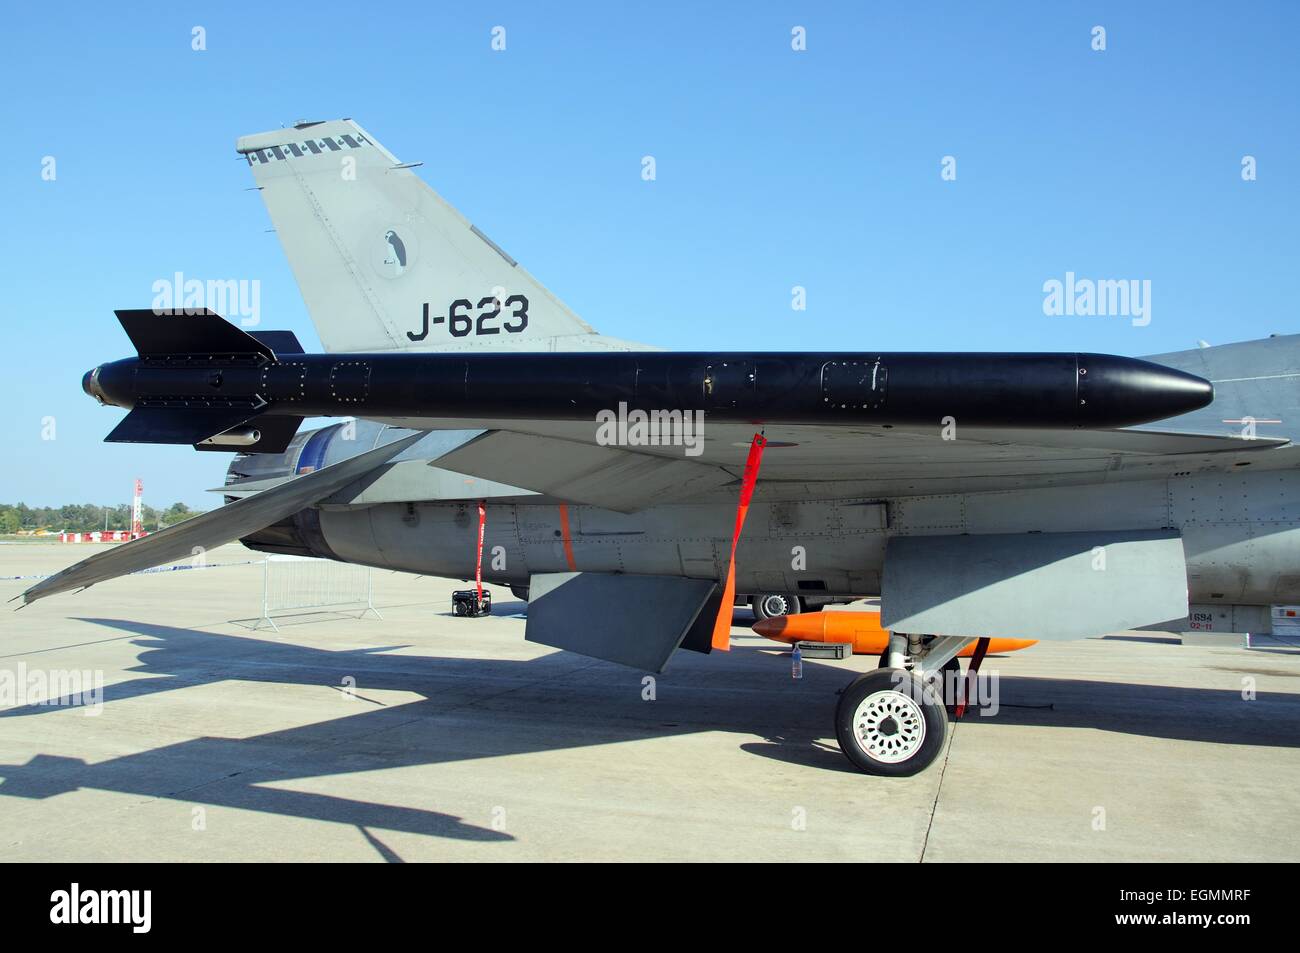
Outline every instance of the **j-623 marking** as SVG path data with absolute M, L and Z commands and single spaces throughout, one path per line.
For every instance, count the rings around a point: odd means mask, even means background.
M 494 335 L 504 332 L 513 334 L 523 332 L 528 326 L 528 300 L 523 294 L 513 294 L 503 300 L 492 294 L 479 299 L 476 306 L 467 298 L 455 299 L 447 308 L 448 314 L 430 317 L 430 304 L 423 303 L 421 324 L 418 332 L 406 331 L 407 338 L 414 342 L 426 340 L 432 326 L 446 325 L 451 337 Z M 470 314 L 473 308 L 477 308 L 477 314 Z

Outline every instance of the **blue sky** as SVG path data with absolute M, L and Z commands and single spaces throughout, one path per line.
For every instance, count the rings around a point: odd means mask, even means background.
M 693 349 L 1089 350 L 1138 355 L 1299 331 L 1293 282 L 1299 257 L 1300 58 L 1294 54 L 1300 3 L 748 3 L 372 5 L 321 1 L 297 11 L 252 3 L 9 6 L 0 33 L 1 100 L 9 144 L 0 158 L 5 342 L 0 500 L 44 504 L 124 501 L 140 475 L 150 503 L 213 506 L 228 457 L 178 448 L 102 444 L 121 412 L 95 406 L 78 385 L 86 368 L 131 353 L 112 309 L 150 306 L 153 281 L 172 275 L 260 279 L 262 327 L 293 329 L 310 351 L 319 345 L 246 166 L 233 155 L 235 137 L 310 118 L 354 117 L 403 161 L 422 161 L 424 178 L 602 333 Z M 1140 328 L 1124 317 L 1044 316 L 1042 283 L 1070 271 L 1085 277 L 1151 280 L 1151 324 Z M 807 288 L 807 311 L 790 309 L 792 286 Z M 1242 181 L 1242 156 L 1256 156 L 1258 180 Z M 807 51 L 791 50 L 793 26 L 807 28 Z M 657 180 L 641 180 L 642 156 L 656 157 Z M 495 25 L 506 27 L 506 51 L 489 48 Z M 1106 27 L 1106 51 L 1091 49 L 1093 26 Z M 191 50 L 193 26 L 205 28 L 207 50 Z M 939 176 L 946 155 L 956 157 L 956 181 Z M 56 180 L 41 179 L 43 157 L 56 158 Z M 41 439 L 45 417 L 55 418 L 55 440 Z

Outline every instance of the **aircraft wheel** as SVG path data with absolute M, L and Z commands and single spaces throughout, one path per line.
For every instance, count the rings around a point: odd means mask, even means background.
M 751 596 L 750 601 L 751 608 L 757 620 L 762 621 L 770 618 L 782 616 L 800 614 L 801 609 L 798 597 L 782 593 L 766 593 Z
M 917 675 L 902 669 L 879 669 L 860 676 L 843 691 L 836 712 L 836 733 L 841 750 L 855 767 L 866 773 L 890 777 L 913 776 L 932 763 L 942 749 L 946 735 L 948 719 L 942 700 Z

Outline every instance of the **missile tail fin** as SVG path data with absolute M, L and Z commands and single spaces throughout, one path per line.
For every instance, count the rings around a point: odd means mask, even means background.
M 254 453 L 281 453 L 287 448 L 304 418 L 299 416 L 267 413 L 261 414 L 248 408 L 201 408 L 140 406 L 133 409 L 106 438 L 106 442 L 193 445 L 196 450 Z M 236 428 L 243 428 L 245 433 L 240 442 L 223 442 L 219 437 Z
M 168 444 L 194 444 L 247 422 L 255 414 L 246 408 L 202 409 L 178 407 L 162 407 L 138 406 L 131 410 L 127 415 L 106 438 L 106 442 Z
M 221 353 L 228 354 L 260 354 L 270 359 L 275 357 L 271 345 L 244 331 L 215 313 L 204 309 L 188 312 L 181 310 L 160 312 L 148 309 L 128 309 L 115 312 L 122 326 L 141 357 L 172 355 Z

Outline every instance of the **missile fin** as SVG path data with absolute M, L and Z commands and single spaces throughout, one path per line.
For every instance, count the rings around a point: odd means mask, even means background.
M 294 333 L 286 330 L 248 331 L 250 336 L 272 348 L 277 356 L 284 355 L 304 354 L 304 350 Z
M 159 313 L 149 309 L 128 309 L 115 312 L 125 331 L 141 357 L 185 354 L 260 354 L 269 359 L 275 358 L 271 345 L 244 331 L 215 313 L 204 309 L 189 313 L 181 311 Z
M 135 407 L 104 440 L 108 442 L 148 443 L 163 444 L 194 444 L 244 423 L 256 415 L 256 411 L 249 408 L 200 409 L 173 407 Z

